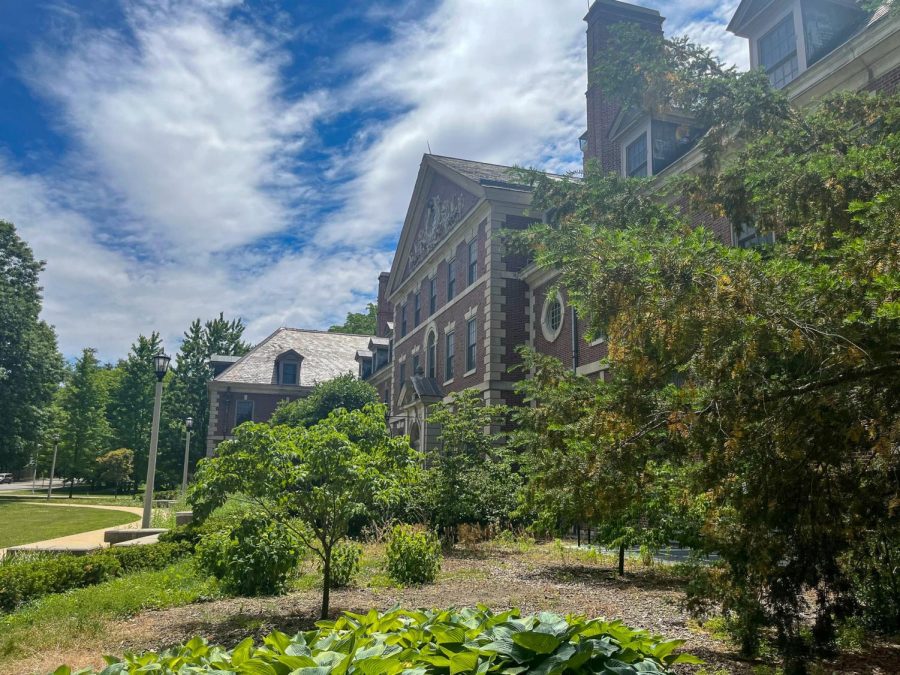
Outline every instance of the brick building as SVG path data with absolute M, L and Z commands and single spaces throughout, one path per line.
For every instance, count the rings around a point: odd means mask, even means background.
M 357 354 L 360 375 L 372 383 L 390 406 L 390 421 L 395 432 L 409 434 L 414 446 L 424 451 L 432 446 L 437 430 L 427 423 L 429 406 L 465 388 L 478 388 L 488 402 L 518 403 L 513 387 L 523 373 L 509 371 L 517 363 L 516 348 L 525 344 L 558 358 L 577 373 L 602 375 L 607 348 L 602 339 L 587 341 L 587 325 L 568 304 L 564 289 L 553 290 L 558 275 L 552 270 L 541 269 L 507 250 L 498 234 L 505 228 L 526 228 L 530 191 L 509 167 L 425 154 L 422 160 L 391 270 L 379 277 L 377 337 Z M 900 20 L 883 8 L 872 14 L 860 11 L 852 0 L 742 0 L 727 30 L 748 40 L 752 67 L 765 69 L 774 87 L 784 88 L 796 105 L 808 106 L 830 92 L 842 90 L 894 90 L 900 82 Z M 702 159 L 696 143 L 704 132 L 676 110 L 655 116 L 623 109 L 601 90 L 590 68 L 618 24 L 631 23 L 653 32 L 662 32 L 664 19 L 657 11 L 613 0 L 595 0 L 586 15 L 588 51 L 587 130 L 581 138 L 585 161 L 597 161 L 604 170 L 635 176 L 664 177 L 696 169 Z M 697 218 L 729 245 L 752 246 L 766 242 L 748 225 L 738 229 L 725 219 Z
M 212 455 L 217 444 L 230 437 L 233 428 L 246 421 L 262 422 L 268 420 L 280 402 L 306 397 L 316 384 L 344 374 L 357 372 L 356 354 L 361 350 L 366 350 L 372 340 L 371 336 L 353 335 L 287 328 L 279 328 L 242 357 L 213 357 L 211 361 L 214 377 L 208 385 L 210 412 L 207 440 L 207 455 Z

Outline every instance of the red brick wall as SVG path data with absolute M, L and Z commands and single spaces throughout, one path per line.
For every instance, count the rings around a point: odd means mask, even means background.
M 564 306 L 564 318 L 561 330 L 557 338 L 551 342 L 545 338 L 541 326 L 544 302 L 549 290 L 553 286 L 553 282 L 548 282 L 534 288 L 534 337 L 533 346 L 536 351 L 552 356 L 558 359 L 567 367 L 571 368 L 573 364 L 572 341 L 572 308 L 568 301 L 565 289 L 561 289 Z M 576 329 L 578 338 L 578 366 L 580 367 L 595 363 L 606 356 L 606 343 L 591 345 L 586 338 L 588 327 L 586 322 L 582 318 L 578 317 Z
M 245 399 L 254 401 L 253 422 L 265 422 L 270 419 L 278 404 L 283 400 L 294 400 L 301 397 L 300 394 L 294 396 L 283 394 L 245 393 L 238 390 L 238 385 L 232 385 L 232 392 L 218 392 L 218 408 L 215 435 L 221 436 L 230 434 L 234 425 L 236 401 Z
M 878 92 L 888 94 L 895 93 L 900 87 L 900 67 L 895 69 L 883 75 L 872 82 L 864 90 Z
M 605 95 L 597 84 L 594 70 L 600 52 L 606 45 L 610 35 L 609 28 L 618 24 L 627 22 L 636 24 L 654 33 L 662 33 L 662 17 L 650 15 L 641 8 L 633 8 L 616 4 L 609 4 L 599 0 L 592 5 L 586 18 L 588 25 L 587 33 L 588 89 L 586 93 L 587 105 L 587 145 L 584 156 L 586 162 L 592 159 L 599 160 L 602 168 L 606 171 L 618 172 L 620 168 L 620 146 L 609 139 L 608 133 L 619 112 L 618 104 Z
M 484 377 L 484 307 L 485 281 L 467 287 L 468 257 L 468 240 L 458 243 L 455 254 L 456 276 L 455 293 L 452 306 L 447 309 L 447 260 L 442 260 L 437 266 L 437 299 L 434 323 L 436 330 L 436 379 L 440 385 L 445 381 L 445 337 L 444 329 L 449 323 L 454 322 L 455 361 L 454 366 L 454 382 L 446 388 L 447 393 L 459 391 L 482 382 Z M 429 290 L 426 272 L 432 268 L 428 265 L 419 275 L 414 288 L 421 286 L 422 320 L 418 328 L 413 328 L 414 290 L 406 295 L 408 332 L 405 339 L 400 338 L 400 322 L 399 313 L 401 301 L 396 302 L 394 354 L 394 397 L 393 406 L 397 405 L 401 383 L 399 379 L 400 359 L 406 357 L 406 379 L 412 376 L 413 347 L 419 346 L 420 364 L 426 369 L 426 349 L 427 328 L 431 325 L 432 318 L 429 314 Z M 466 323 L 465 315 L 472 306 L 477 306 L 477 328 L 476 369 L 474 374 L 464 377 L 465 367 Z M 486 269 L 486 220 L 478 225 L 477 237 L 478 261 L 477 278 L 482 278 Z

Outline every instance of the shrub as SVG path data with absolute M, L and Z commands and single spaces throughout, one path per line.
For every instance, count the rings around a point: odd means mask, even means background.
M 140 546 L 112 547 L 106 550 L 102 554 L 113 558 L 119 563 L 122 573 L 129 573 L 134 571 L 153 570 L 161 569 L 192 552 L 193 546 L 187 542 L 161 542 L 157 544 Z
M 190 552 L 190 548 L 183 544 L 161 543 L 134 547 L 113 547 L 103 551 L 82 556 L 57 555 L 21 560 L 13 559 L 0 566 L 0 611 L 12 611 L 22 604 L 45 595 L 93 585 L 122 574 L 140 570 L 161 569 Z
M 295 569 L 299 559 L 299 554 L 292 538 L 284 526 L 259 515 L 250 515 L 242 519 L 233 529 L 216 531 L 202 538 L 196 547 L 196 555 L 200 566 L 221 581 L 223 587 L 227 592 L 248 596 L 277 594 L 283 592 L 291 572 Z
M 618 621 L 588 620 L 575 617 L 565 618 L 548 613 L 523 617 L 514 609 L 496 615 L 483 606 L 476 609 L 416 611 L 394 609 L 382 615 L 373 610 L 366 615 L 345 614 L 336 621 L 317 622 L 318 629 L 291 637 L 278 631 L 267 636 L 258 648 L 249 637 L 230 651 L 212 646 L 197 636 L 185 645 L 160 654 L 126 655 L 121 663 L 113 660 L 104 673 L 173 672 L 252 672 L 297 672 L 402 673 L 571 672 L 632 674 L 645 673 L 669 674 L 669 666 L 679 663 L 703 663 L 691 655 L 674 653 L 684 640 L 666 640 L 642 630 L 631 629 Z M 56 673 L 69 673 L 62 667 Z
M 362 550 L 360 546 L 353 542 L 345 541 L 336 545 L 332 551 L 331 566 L 331 583 L 333 587 L 345 587 L 349 585 L 353 578 L 359 571 Z
M 388 574 L 392 580 L 405 585 L 431 583 L 435 580 L 441 566 L 441 550 L 439 541 L 434 534 L 423 529 L 405 525 L 398 525 L 393 528 L 386 550 Z

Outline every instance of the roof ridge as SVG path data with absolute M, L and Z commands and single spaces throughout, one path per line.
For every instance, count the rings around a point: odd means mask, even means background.
M 287 330 L 296 332 L 300 332 L 333 335 L 353 337 L 374 337 L 374 335 L 368 334 L 347 333 L 320 329 L 296 328 L 292 327 L 282 326 L 277 330 Z

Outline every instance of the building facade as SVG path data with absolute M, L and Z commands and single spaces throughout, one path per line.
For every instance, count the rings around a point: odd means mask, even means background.
M 606 344 L 601 336 L 588 336 L 588 325 L 569 304 L 554 270 L 540 269 L 506 247 L 502 231 L 525 228 L 533 219 L 528 210 L 532 193 L 513 168 L 462 159 L 424 155 L 390 272 L 379 277 L 377 337 L 357 354 L 359 374 L 373 384 L 390 407 L 390 422 L 394 432 L 408 434 L 414 446 L 425 452 L 434 444 L 438 430 L 428 423 L 429 407 L 466 388 L 479 389 L 488 403 L 520 404 L 514 391 L 516 382 L 527 374 L 514 369 L 520 362 L 516 351 L 522 344 L 558 359 L 577 373 L 605 377 Z M 873 13 L 862 12 L 852 0 L 743 0 L 727 29 L 748 40 L 752 67 L 765 69 L 774 87 L 784 88 L 795 105 L 808 106 L 830 92 L 845 90 L 894 91 L 900 84 L 900 20 L 883 8 Z M 660 178 L 698 169 L 702 158 L 697 142 L 704 131 L 676 111 L 654 116 L 623 109 L 598 86 L 592 67 L 621 23 L 629 23 L 661 35 L 665 19 L 655 10 L 613 0 L 595 0 L 586 15 L 588 49 L 587 130 L 581 138 L 585 161 L 597 162 L 603 170 L 634 176 Z M 696 216 L 696 223 L 709 227 L 728 245 L 753 246 L 768 242 L 747 225 L 737 230 L 727 219 Z
M 212 357 L 211 362 L 214 377 L 208 384 L 210 414 L 207 435 L 207 456 L 211 456 L 219 443 L 231 437 L 233 428 L 246 421 L 261 422 L 268 421 L 279 403 L 306 397 L 317 384 L 344 374 L 357 372 L 358 364 L 355 357 L 360 350 L 367 350 L 372 336 L 353 335 L 287 328 L 279 328 L 242 357 Z

